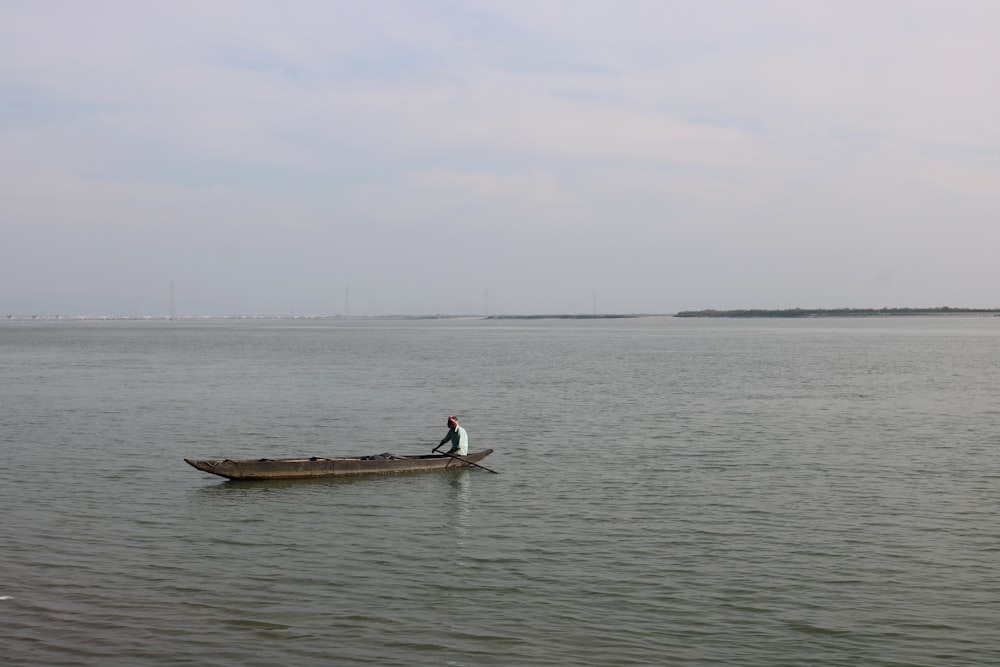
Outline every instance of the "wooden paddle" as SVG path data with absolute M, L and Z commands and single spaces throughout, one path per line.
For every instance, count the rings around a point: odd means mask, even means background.
M 463 462 L 469 465 L 472 465 L 478 467 L 494 474 L 500 474 L 493 470 L 472 461 L 469 461 L 458 456 L 447 452 L 443 452 L 442 454 Z M 441 445 L 440 444 L 432 450 L 432 453 L 437 453 Z

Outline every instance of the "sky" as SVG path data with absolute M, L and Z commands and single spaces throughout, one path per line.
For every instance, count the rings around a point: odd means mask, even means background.
M 1000 307 L 1000 3 L 993 0 L 323 0 L 174 2 L 0 0 L 0 315 L 165 315 L 173 297 L 177 315 L 339 315 L 668 313 L 701 308 Z

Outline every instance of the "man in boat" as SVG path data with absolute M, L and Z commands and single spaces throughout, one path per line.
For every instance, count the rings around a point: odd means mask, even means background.
M 468 452 L 468 437 L 465 429 L 458 424 L 458 419 L 454 416 L 448 416 L 447 421 L 449 431 L 439 444 L 438 449 L 447 442 L 451 442 L 451 449 L 445 453 L 447 455 L 465 456 Z

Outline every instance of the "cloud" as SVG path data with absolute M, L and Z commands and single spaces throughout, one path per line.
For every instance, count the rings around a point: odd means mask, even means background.
M 867 306 L 866 289 L 882 300 L 890 288 L 903 305 L 921 305 L 931 285 L 949 305 L 982 305 L 999 270 L 979 266 L 1000 240 L 995 185 L 1000 177 L 1000 93 L 992 83 L 1000 55 L 993 32 L 1000 6 L 990 2 L 754 2 L 439 2 L 242 2 L 141 4 L 106 1 L 78 4 L 10 3 L 0 44 L 0 141 L 8 171 L 1 183 L 4 303 L 40 303 L 63 292 L 83 310 L 113 291 L 123 269 L 140 272 L 145 285 L 164 284 L 184 269 L 212 309 L 286 307 L 277 294 L 298 292 L 302 308 L 329 307 L 329 285 L 351 282 L 373 312 L 453 307 L 433 302 L 460 274 L 475 305 L 488 285 L 507 284 L 513 310 L 560 310 L 559 298 L 589 307 L 592 291 L 604 284 L 602 304 L 624 310 L 731 305 Z M 273 282 L 254 305 L 234 285 Z M 453 272 L 440 268 L 439 255 L 450 244 L 459 249 Z M 38 265 L 49 267 L 26 283 L 14 277 Z M 131 260 L 116 248 L 127 237 Z

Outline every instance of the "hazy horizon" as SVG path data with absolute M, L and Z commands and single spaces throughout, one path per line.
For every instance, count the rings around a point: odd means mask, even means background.
M 1000 281 L 1000 132 L 999 45 L 1000 4 L 988 1 L 882 0 L 864 4 L 821 0 L 568 2 L 451 1 L 135 3 L 97 0 L 87 3 L 7 2 L 0 40 L 0 143 L 7 168 L 0 185 L 0 314 L 168 314 L 171 282 L 176 284 L 176 314 L 350 315 L 672 313 L 683 310 L 761 308 L 997 307 Z
M 886 306 L 881 308 L 865 308 L 843 307 L 818 309 L 797 307 L 767 309 L 753 308 L 727 310 L 708 308 L 659 313 L 651 312 L 617 313 L 600 312 L 490 313 L 389 313 L 358 315 L 347 313 L 197 313 L 112 313 L 7 313 L 0 318 L 13 321 L 40 320 L 119 320 L 123 321 L 218 320 L 300 320 L 431 319 L 598 319 L 688 317 L 748 317 L 752 318 L 830 316 L 852 317 L 885 314 L 904 317 L 925 314 L 934 316 L 957 315 L 999 316 L 1000 307 L 974 307 L 928 306 L 924 307 L 902 306 Z M 806 315 L 782 315 L 790 311 L 805 311 Z

